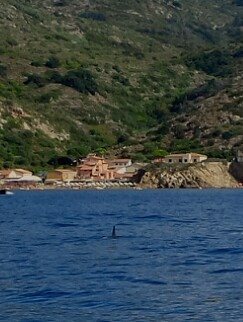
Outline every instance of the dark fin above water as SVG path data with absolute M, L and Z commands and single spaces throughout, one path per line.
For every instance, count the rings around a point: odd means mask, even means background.
M 115 226 L 113 226 L 112 235 L 111 237 L 114 238 L 116 238 L 116 230 Z

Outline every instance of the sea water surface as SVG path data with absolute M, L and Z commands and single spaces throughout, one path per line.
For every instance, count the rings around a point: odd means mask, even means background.
M 0 196 L 0 321 L 113 321 L 243 321 L 243 190 L 146 190 L 142 191 L 128 190 L 105 190 L 101 191 L 18 191 L 12 196 Z M 116 225 L 118 238 L 114 239 L 110 238 L 113 225 Z

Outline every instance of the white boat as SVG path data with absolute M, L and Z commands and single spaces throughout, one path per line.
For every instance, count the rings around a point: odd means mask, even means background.
M 13 195 L 14 193 L 6 189 L 1 189 L 0 191 L 0 195 Z

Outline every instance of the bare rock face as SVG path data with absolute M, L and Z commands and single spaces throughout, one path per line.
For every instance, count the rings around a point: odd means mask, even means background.
M 208 162 L 204 163 L 194 164 L 184 169 L 179 169 L 181 170 L 171 168 L 165 169 L 157 169 L 154 171 L 147 171 L 141 179 L 140 184 L 142 187 L 155 188 L 233 188 L 238 187 L 238 183 L 229 172 L 229 165 L 225 163 L 221 162 Z
M 150 172 L 145 172 L 142 178 L 141 177 L 141 181 L 140 184 L 146 187 L 151 188 L 158 188 L 159 186 L 159 177 L 157 175 Z

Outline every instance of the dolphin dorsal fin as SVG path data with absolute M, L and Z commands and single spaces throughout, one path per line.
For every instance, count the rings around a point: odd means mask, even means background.
M 116 228 L 117 227 L 113 226 L 112 234 L 112 238 L 116 238 Z

